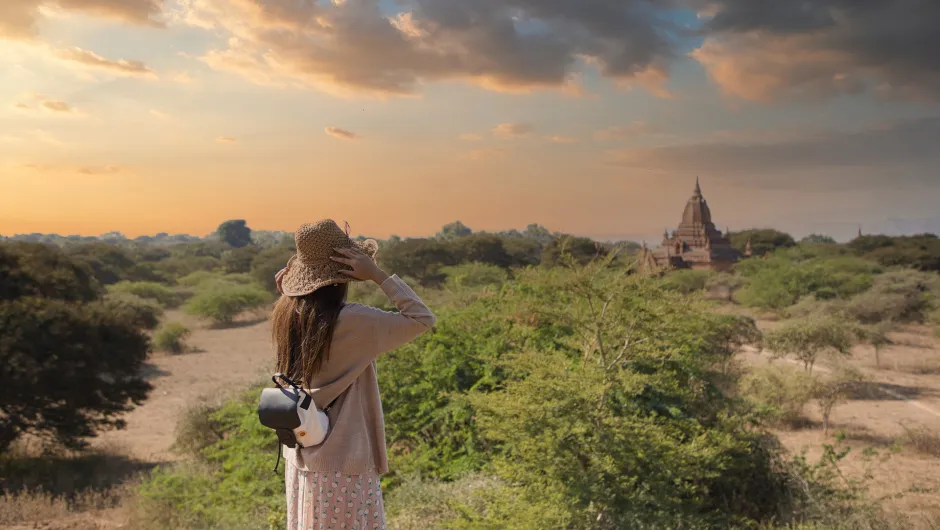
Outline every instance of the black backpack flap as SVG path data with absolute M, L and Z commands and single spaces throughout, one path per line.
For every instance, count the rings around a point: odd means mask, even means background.
M 302 424 L 297 412 L 298 394 L 289 389 L 277 387 L 279 388 L 266 388 L 262 390 L 258 410 L 258 414 L 261 424 L 269 428 L 279 430 L 283 429 L 291 431 Z
M 280 444 L 287 446 L 289 448 L 293 448 L 297 446 L 297 441 L 296 436 L 293 430 L 285 429 L 276 429 L 276 433 Z

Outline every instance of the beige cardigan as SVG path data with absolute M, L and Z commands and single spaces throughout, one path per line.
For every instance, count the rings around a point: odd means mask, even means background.
M 324 443 L 310 448 L 283 448 L 286 461 L 304 471 L 324 471 L 357 474 L 372 472 L 383 474 L 388 472 L 382 405 L 379 394 L 375 361 L 381 355 L 413 340 L 432 327 L 436 321 L 436 317 L 409 286 L 396 275 L 392 275 L 380 285 L 399 312 L 389 312 L 355 303 L 346 304 L 341 311 L 335 327 L 328 358 L 311 385 L 311 393 L 317 406 L 322 409 L 333 402 L 328 412 L 330 429 Z

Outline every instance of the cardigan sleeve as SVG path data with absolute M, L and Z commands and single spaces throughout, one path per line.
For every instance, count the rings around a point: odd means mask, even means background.
M 383 291 L 398 310 L 397 312 L 384 311 L 376 308 L 369 308 L 369 314 L 373 329 L 377 348 L 376 357 L 401 346 L 413 340 L 434 326 L 436 322 L 436 317 L 413 290 L 402 280 L 396 275 L 391 275 L 380 285 Z

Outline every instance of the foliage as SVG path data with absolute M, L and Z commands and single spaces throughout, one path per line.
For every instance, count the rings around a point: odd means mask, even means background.
M 140 263 L 136 256 L 116 245 L 100 242 L 89 242 L 68 247 L 67 254 L 76 261 L 89 266 L 98 282 L 103 285 L 110 285 L 123 280 L 130 281 L 158 281 L 161 277 L 145 264 Z
M 437 239 L 448 240 L 465 237 L 472 234 L 472 230 L 458 220 L 443 226 L 440 232 L 435 236 Z
M 938 286 L 940 282 L 935 274 L 918 272 L 913 270 L 898 270 L 877 276 L 871 289 L 853 298 L 846 309 L 848 315 L 862 323 L 869 324 L 886 321 L 922 323 L 929 318 L 929 313 L 936 307 Z
M 246 311 L 256 309 L 267 303 L 271 300 L 271 295 L 256 285 L 237 284 L 225 282 L 213 282 L 203 288 L 200 288 L 184 307 L 185 313 L 211 319 L 218 324 L 231 324 L 238 315 Z
M 828 434 L 831 415 L 834 408 L 839 404 L 845 402 L 863 380 L 862 373 L 849 365 L 841 365 L 832 376 L 817 379 L 813 386 L 813 397 L 816 401 L 823 416 L 824 435 Z
M 183 324 L 178 322 L 166 322 L 158 329 L 154 335 L 154 345 L 158 350 L 177 354 L 182 353 L 186 350 L 185 339 L 191 334 L 191 330 Z
M 826 235 L 818 234 L 811 234 L 801 239 L 800 242 L 802 244 L 823 244 L 832 245 L 837 244 L 836 240 L 830 236 Z
M 806 404 L 813 398 L 813 379 L 809 374 L 790 367 L 773 364 L 751 371 L 741 379 L 739 389 L 744 397 L 755 404 L 766 418 L 775 423 L 790 425 L 796 425 L 804 421 L 804 411 Z
M 231 274 L 244 273 L 249 273 L 254 259 L 260 252 L 260 248 L 253 245 L 249 245 L 229 250 L 223 253 L 221 257 L 221 262 L 224 272 Z
M 295 251 L 288 247 L 284 246 L 278 246 L 263 251 L 253 258 L 250 269 L 250 274 L 255 280 L 260 285 L 268 292 L 273 294 L 277 292 L 275 280 L 276 273 L 286 266 L 289 259 L 294 255 Z
M 144 399 L 150 387 L 138 374 L 148 350 L 148 339 L 125 314 L 98 300 L 98 286 L 87 266 L 72 260 L 60 250 L 43 244 L 0 244 L 0 329 L 5 330 L 0 340 L 0 437 L 0 451 L 5 450 L 14 440 L 27 433 L 72 448 L 82 447 L 97 429 L 123 426 L 119 415 Z
M 895 325 L 894 321 L 883 321 L 872 325 L 859 327 L 858 334 L 860 338 L 873 347 L 875 355 L 875 363 L 877 368 L 881 368 L 881 353 L 883 349 L 894 344 L 889 335 Z
M 703 291 L 716 274 L 713 270 L 680 269 L 669 273 L 664 278 L 664 284 L 666 288 L 672 290 L 685 294 L 689 294 Z
M 804 364 L 804 368 L 811 373 L 814 365 L 822 353 L 832 352 L 845 356 L 850 355 L 857 334 L 856 327 L 836 316 L 798 319 L 785 322 L 779 327 L 765 334 L 765 347 L 771 351 L 775 358 L 792 356 Z
M 209 445 L 195 444 L 187 447 L 196 460 L 190 464 L 167 465 L 156 468 L 139 488 L 138 517 L 147 522 L 149 528 L 171 529 L 178 528 L 231 529 L 264 528 L 283 528 L 284 508 L 283 473 L 271 473 L 279 445 L 271 431 L 257 421 L 257 398 L 260 388 L 256 388 L 216 409 L 202 410 L 202 414 L 186 415 L 186 421 L 199 420 L 198 430 L 204 432 L 227 433 L 224 438 L 218 437 L 205 440 Z M 272 517 L 280 521 L 280 527 L 265 523 Z M 181 425 L 177 432 L 193 431 Z
M 839 257 L 826 259 L 812 258 L 801 261 L 795 261 L 782 254 L 758 260 L 746 260 L 738 264 L 737 269 L 745 280 L 745 287 L 737 292 L 738 300 L 747 305 L 768 309 L 781 310 L 792 305 L 805 296 L 812 295 L 819 299 L 846 298 L 865 291 L 872 285 L 874 275 L 878 270 L 876 264 L 855 258 L 847 257 Z
M 221 241 L 234 248 L 244 247 L 252 244 L 251 234 L 251 230 L 247 225 L 245 220 L 229 220 L 220 224 L 217 230 L 217 233 Z
M 762 256 L 772 252 L 777 249 L 791 247 L 796 245 L 795 240 L 788 234 L 772 229 L 755 229 L 738 232 L 735 232 L 730 235 L 730 240 L 733 247 L 743 253 L 747 246 L 749 240 L 753 256 Z
M 554 239 L 543 247 L 541 262 L 542 266 L 551 267 L 566 264 L 569 260 L 578 265 L 585 265 L 596 259 L 605 257 L 608 252 L 597 243 L 588 238 L 568 236 L 562 236 Z
M 744 285 L 744 281 L 740 276 L 724 272 L 710 275 L 706 280 L 705 289 L 711 297 L 719 298 L 728 301 L 732 301 L 736 292 Z
M 849 243 L 849 247 L 854 250 L 856 254 L 878 262 L 885 266 L 898 266 L 914 268 L 923 271 L 940 271 L 940 240 L 936 235 L 930 234 L 894 237 L 880 235 L 876 236 L 864 236 L 857 238 Z
M 165 285 L 153 282 L 136 282 L 122 281 L 112 285 L 107 289 L 111 293 L 125 293 L 152 300 L 164 307 L 173 307 L 178 305 L 181 301 L 180 293 Z
M 499 287 L 509 279 L 506 270 L 495 265 L 476 262 L 442 268 L 441 272 L 446 276 L 445 286 L 451 290 L 475 289 L 486 286 Z
M 219 259 L 211 256 L 172 256 L 153 265 L 154 270 L 170 281 L 180 278 L 197 271 L 214 271 L 221 267 Z
M 444 278 L 439 275 L 439 271 L 442 267 L 455 265 L 459 264 L 460 259 L 453 246 L 445 242 L 432 239 L 416 239 L 408 238 L 394 244 L 390 245 L 378 254 L 378 262 L 387 270 L 394 271 L 401 276 L 408 276 L 416 279 L 423 285 L 432 285 L 440 282 Z
M 509 267 L 512 263 L 511 258 L 504 246 L 503 239 L 494 234 L 478 233 L 458 239 L 454 243 L 455 253 L 459 262 L 480 263 L 485 263 L 505 268 Z
M 164 312 L 163 306 L 151 299 L 143 298 L 132 293 L 120 292 L 109 292 L 103 298 L 102 303 L 114 314 L 120 316 L 137 328 L 150 330 L 156 328 Z

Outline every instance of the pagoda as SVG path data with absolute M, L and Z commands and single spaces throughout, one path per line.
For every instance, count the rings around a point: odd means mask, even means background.
M 715 227 L 707 201 L 703 197 L 698 177 L 696 183 L 693 195 L 687 202 L 681 221 L 677 229 L 670 234 L 668 230 L 664 233 L 661 246 L 651 251 L 645 250 L 648 254 L 644 260 L 660 268 L 673 269 L 710 269 L 720 271 L 727 271 L 742 257 L 739 251 L 732 247 L 726 235 Z

